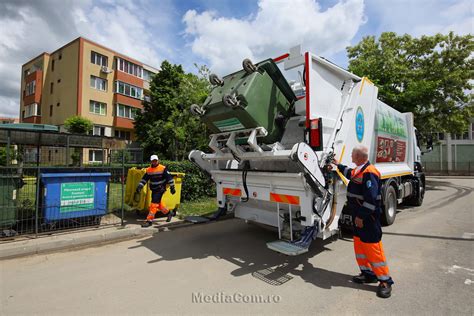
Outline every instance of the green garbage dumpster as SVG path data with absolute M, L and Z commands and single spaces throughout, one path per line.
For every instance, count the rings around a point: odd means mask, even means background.
M 296 97 L 288 83 L 275 63 L 270 59 L 255 65 L 256 71 L 242 70 L 226 76 L 215 86 L 203 105 L 205 112 L 200 118 L 213 133 L 227 132 L 263 127 L 267 130 L 268 134 L 259 141 L 269 144 L 280 140 L 283 133 L 285 121 L 291 114 L 291 109 Z
M 18 191 L 20 187 L 21 180 L 21 176 L 17 175 L 0 175 L 0 229 L 9 229 L 15 224 L 17 220 L 16 209 L 16 204 Z

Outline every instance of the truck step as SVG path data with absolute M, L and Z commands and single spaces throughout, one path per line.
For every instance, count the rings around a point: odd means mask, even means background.
M 279 252 L 283 254 L 291 256 L 295 256 L 308 252 L 308 248 L 303 247 L 287 241 L 279 240 L 275 240 L 277 241 L 269 242 L 266 244 L 268 248 L 277 252 Z

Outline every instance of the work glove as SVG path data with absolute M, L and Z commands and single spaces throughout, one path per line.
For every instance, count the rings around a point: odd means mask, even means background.
M 176 186 L 170 186 L 170 191 L 173 196 L 176 192 L 175 187 Z

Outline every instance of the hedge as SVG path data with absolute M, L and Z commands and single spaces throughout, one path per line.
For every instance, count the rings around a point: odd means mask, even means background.
M 189 161 L 171 161 L 163 160 L 159 163 L 166 166 L 170 172 L 176 172 L 185 173 L 185 175 L 182 183 L 181 200 L 184 201 L 193 201 L 201 199 L 204 197 L 209 197 L 216 196 L 216 187 L 214 182 L 194 164 Z M 144 165 L 140 167 L 148 167 Z M 132 166 L 136 168 L 136 165 Z

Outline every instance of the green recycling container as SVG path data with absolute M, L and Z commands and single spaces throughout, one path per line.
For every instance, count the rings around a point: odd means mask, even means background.
M 17 175 L 0 175 L 0 229 L 9 229 L 17 222 L 16 205 L 17 197 L 21 181 L 21 176 Z
M 280 140 L 283 134 L 285 121 L 291 114 L 292 107 L 296 97 L 288 83 L 277 66 L 271 58 L 260 63 L 256 64 L 257 70 L 251 73 L 242 70 L 226 76 L 222 79 L 224 83 L 220 86 L 215 86 L 202 106 L 207 111 L 200 118 L 213 133 L 229 132 L 259 127 L 264 127 L 268 133 L 267 137 L 260 138 L 259 142 L 270 144 Z M 226 96 L 234 96 L 238 101 L 238 105 L 230 106 L 224 100 Z

